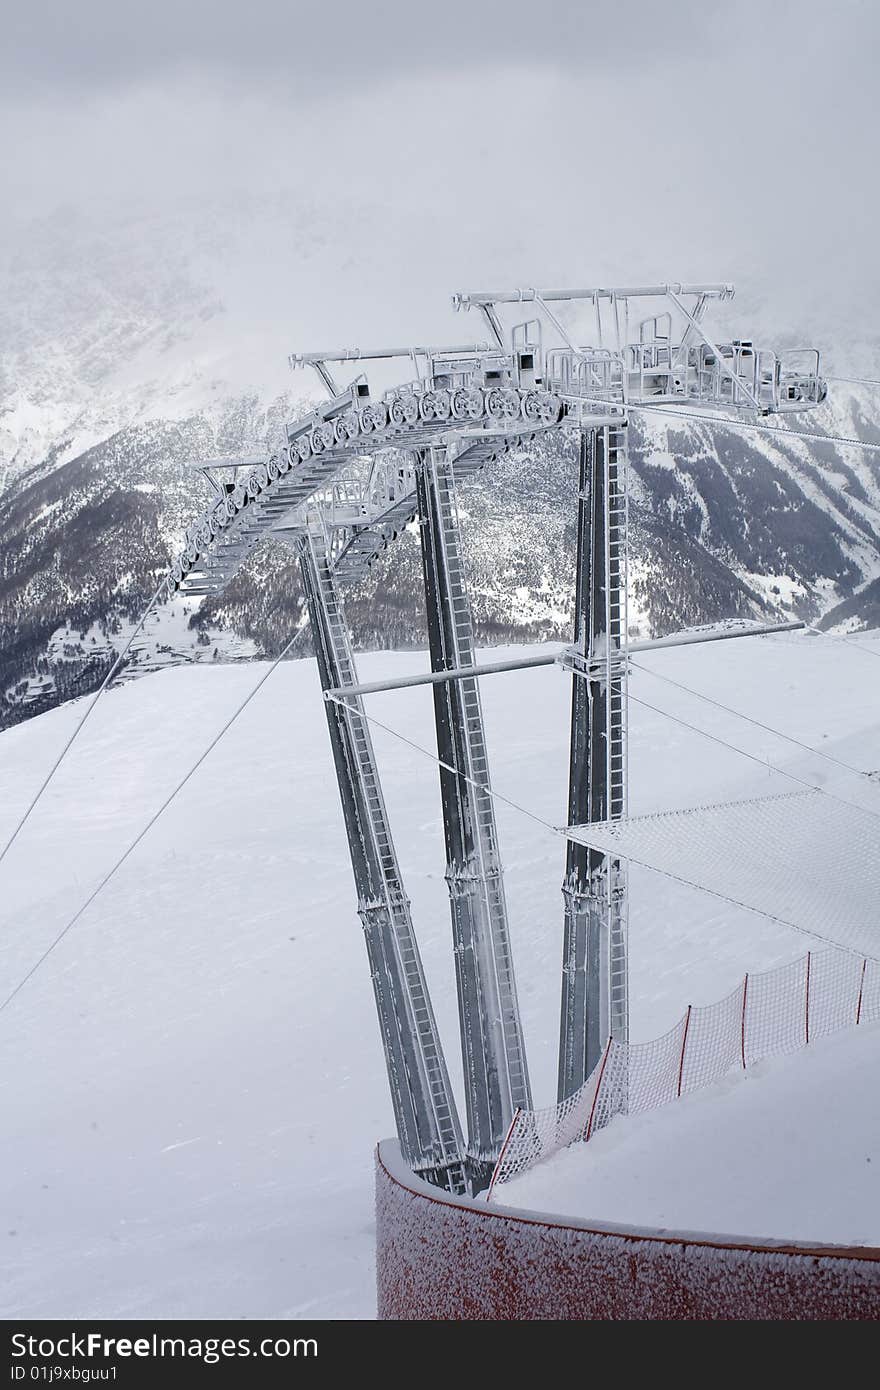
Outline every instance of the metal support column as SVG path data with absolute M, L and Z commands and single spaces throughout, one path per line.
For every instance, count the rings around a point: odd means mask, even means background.
M 468 1169 L 474 1192 L 486 1187 L 515 1106 L 530 1108 L 531 1099 L 512 960 L 498 839 L 489 784 L 489 770 L 477 680 L 465 677 L 433 686 L 438 753 L 443 764 L 440 776 L 458 994 L 468 1120 Z M 452 463 L 446 451 L 432 450 L 418 457 L 416 477 L 431 663 L 434 672 L 474 665 L 472 617 L 464 579 Z
M 568 823 L 576 825 L 625 815 L 627 775 L 626 760 L 626 425 L 583 428 L 580 443 L 574 662 L 582 674 L 573 675 L 570 751 Z M 625 1041 L 628 1030 L 625 873 L 621 862 L 569 840 L 563 891 L 565 910 L 558 1091 L 560 1101 L 576 1091 L 597 1064 L 609 1035 Z
M 326 701 L 328 724 L 375 996 L 399 1138 L 406 1161 L 427 1179 L 458 1194 L 465 1190 L 462 1136 L 448 1075 L 390 831 L 371 740 L 359 697 L 349 696 L 342 704 Z M 349 633 L 331 573 L 323 531 L 315 529 L 299 537 L 298 550 L 323 691 L 356 684 L 356 673 Z

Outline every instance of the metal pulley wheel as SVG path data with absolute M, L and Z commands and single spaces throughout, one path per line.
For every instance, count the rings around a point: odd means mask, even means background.
M 417 423 L 419 416 L 419 401 L 414 393 L 409 392 L 395 398 L 394 405 L 399 407 L 401 424 L 410 427 Z
M 561 407 L 561 399 L 550 392 L 537 390 L 527 392 L 522 402 L 522 415 L 528 421 L 544 425 L 554 424 L 558 420 Z
M 310 438 L 312 452 L 317 455 L 322 454 L 326 449 L 331 448 L 334 442 L 334 428 L 331 423 L 326 422 L 313 428 Z
M 390 423 L 397 428 L 401 428 L 406 425 L 407 420 L 404 402 L 404 398 L 398 396 L 394 396 L 389 405 L 389 415 Z
M 451 401 L 452 414 L 457 419 L 466 419 L 477 420 L 482 416 L 484 408 L 483 396 L 481 391 L 475 387 L 469 388 L 458 388 L 453 393 Z
M 436 390 L 430 390 L 424 393 L 419 401 L 419 410 L 421 416 L 425 421 L 444 420 L 449 418 L 451 407 L 449 392 L 441 388 Z

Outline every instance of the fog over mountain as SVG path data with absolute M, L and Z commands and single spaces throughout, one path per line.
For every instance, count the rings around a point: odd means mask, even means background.
M 315 387 L 285 365 L 290 350 L 351 344 L 463 341 L 480 334 L 478 324 L 451 312 L 450 291 L 508 286 L 734 280 L 739 292 L 715 327 L 780 345 L 819 345 L 829 373 L 880 378 L 877 277 L 872 260 L 878 209 L 873 61 L 880 24 L 869 5 L 634 4 L 618 15 L 586 4 L 448 6 L 427 16 L 399 3 L 318 11 L 261 0 L 249 5 L 154 4 L 132 43 L 130 18 L 104 0 L 69 7 L 45 0 L 7 17 L 0 63 L 0 168 L 6 212 L 0 234 L 0 724 L 94 685 L 206 494 L 186 460 L 269 439 Z M 880 615 L 880 472 L 874 454 L 653 420 L 634 427 L 634 623 L 646 631 L 779 607 L 856 626 Z M 464 496 L 476 606 L 485 639 L 565 635 L 571 586 L 572 460 L 566 445 L 547 445 L 488 470 Z M 147 634 L 140 661 L 241 658 L 278 649 L 300 609 L 299 587 L 285 555 L 262 550 L 219 604 L 174 608 Z M 408 535 L 349 603 L 361 643 L 423 641 L 423 620 L 411 595 L 416 541 Z M 839 383 L 810 428 L 878 441 L 880 391 Z

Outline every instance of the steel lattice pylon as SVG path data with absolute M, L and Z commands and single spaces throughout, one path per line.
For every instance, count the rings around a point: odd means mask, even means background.
M 447 862 L 468 1118 L 470 1177 L 476 1187 L 487 1185 L 513 1111 L 532 1105 L 510 943 L 500 854 L 489 780 L 489 762 L 477 679 L 469 678 L 435 684 L 434 699 Z M 472 620 L 463 567 L 452 465 L 447 452 L 433 449 L 419 459 L 416 476 L 431 663 L 433 671 L 455 670 L 475 665 Z
M 627 512 L 625 427 L 606 425 L 581 431 L 580 440 L 574 646 L 567 658 L 573 670 L 569 776 L 568 824 L 621 818 L 625 813 L 627 784 L 626 698 L 626 546 Z M 609 1034 L 625 1043 L 628 1033 L 626 910 L 625 870 L 622 863 L 568 840 L 563 894 L 565 902 L 562 997 L 557 1098 L 561 1100 L 577 1091 L 598 1062 Z
M 454 1192 L 464 1191 L 463 1143 L 454 1101 L 392 839 L 371 740 L 358 696 L 325 704 L 342 804 L 397 1124 L 402 1147 L 413 1167 Z M 298 546 L 304 589 L 309 607 L 321 684 L 324 690 L 355 685 L 355 667 L 347 625 L 330 568 L 324 535 L 312 529 L 302 534 Z
M 229 458 L 197 463 L 216 494 L 171 569 L 172 586 L 191 596 L 219 592 L 260 539 L 272 535 L 296 549 L 303 576 L 398 1130 L 412 1168 L 455 1191 L 485 1187 L 514 1110 L 531 1104 L 478 681 L 491 670 L 557 662 L 572 678 L 568 821 L 580 826 L 623 818 L 627 797 L 626 680 L 627 408 L 685 404 L 713 416 L 805 410 L 826 398 L 815 351 L 778 354 L 740 338 L 718 344 L 704 326 L 708 309 L 733 297 L 731 285 L 673 285 L 619 289 L 527 290 L 454 295 L 454 307 L 480 313 L 489 342 L 437 348 L 346 349 L 293 356 L 292 366 L 313 365 L 330 399 L 288 427 L 286 446 L 264 458 Z M 526 658 L 477 669 L 456 502 L 457 487 L 486 463 L 559 427 L 576 436 L 579 452 L 574 645 L 558 657 Z M 462 1137 L 391 834 L 362 701 L 372 690 L 419 683 L 433 683 L 468 1126 Z M 626 876 L 620 859 L 568 837 L 566 869 L 558 1096 L 565 1098 L 582 1085 L 610 1035 L 627 1040 Z M 409 522 L 419 521 L 432 674 L 396 681 L 358 684 L 338 586 L 357 582 Z M 375 397 L 360 364 L 407 359 L 416 377 Z M 338 364 L 351 375 L 346 385 L 335 380 Z M 510 322 L 526 305 L 533 317 Z

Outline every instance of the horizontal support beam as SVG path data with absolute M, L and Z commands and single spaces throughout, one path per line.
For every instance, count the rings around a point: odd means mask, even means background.
M 249 468 L 266 462 L 267 455 L 264 453 L 259 455 L 223 456 L 206 459 L 191 459 L 185 460 L 185 466 L 194 470 Z
M 672 284 L 644 287 L 535 290 L 531 287 L 510 291 L 498 291 L 474 293 L 457 293 L 452 296 L 453 306 L 458 309 L 503 303 L 529 303 L 537 300 L 552 301 L 563 301 L 664 296 L 669 293 L 729 298 L 733 296 L 734 288 L 732 284 Z
M 733 630 L 716 632 L 686 632 L 628 644 L 627 654 L 644 651 L 709 642 L 728 640 L 751 636 L 767 635 L 805 629 L 806 625 L 803 621 L 792 621 L 787 623 L 774 625 L 758 624 Z
M 420 686 L 439 684 L 458 679 L 477 678 L 491 674 L 563 664 L 565 649 L 559 652 L 453 669 L 381 681 L 361 683 L 352 686 L 332 688 L 324 692 L 325 700 L 364 695 Z M 628 644 L 625 655 L 664 648 L 798 630 L 806 627 L 803 622 L 797 621 L 779 625 L 757 625 L 747 628 L 715 633 L 682 633 Z
M 412 687 L 444 683 L 448 681 L 534 667 L 554 665 L 557 660 L 556 654 L 542 654 L 537 656 L 486 664 L 474 667 L 464 667 L 383 681 L 371 682 L 346 687 L 326 690 L 325 699 L 339 698 L 350 695 L 361 695 Z
M 291 353 L 288 359 L 291 367 L 316 364 L 322 362 L 350 362 L 399 358 L 406 358 L 414 356 L 431 357 L 452 354 L 487 352 L 493 350 L 486 344 L 470 344 L 430 347 L 408 345 L 403 347 L 395 347 L 380 349 L 363 349 L 356 347 L 304 353 Z

